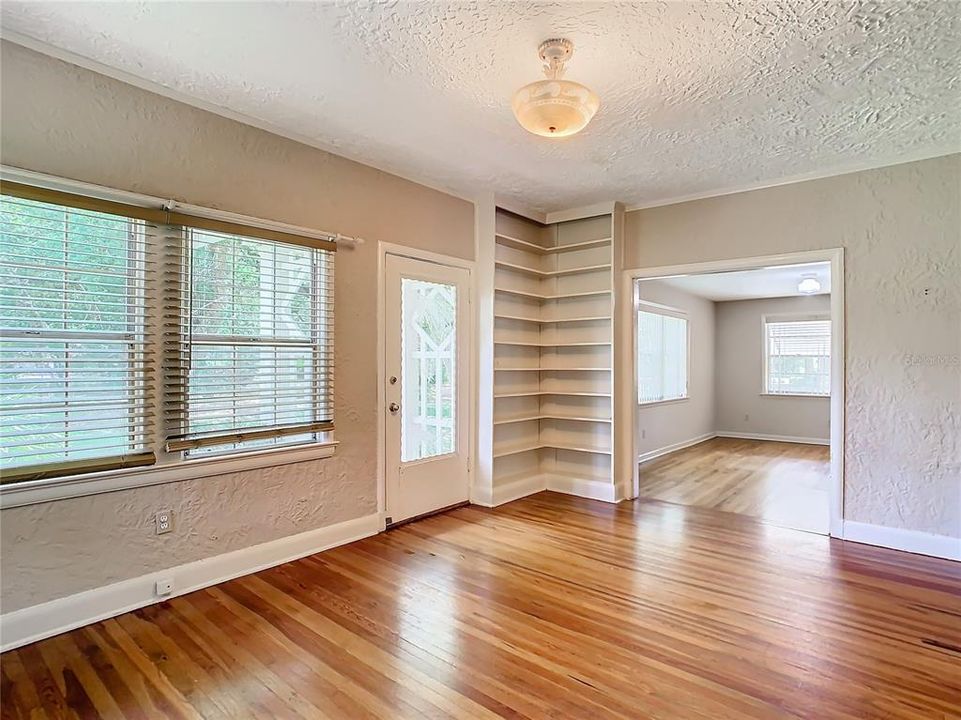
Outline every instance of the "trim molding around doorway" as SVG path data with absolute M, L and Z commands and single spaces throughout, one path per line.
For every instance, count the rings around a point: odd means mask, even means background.
M 831 353 L 830 444 L 831 452 L 830 537 L 844 538 L 843 506 L 844 502 L 844 369 L 844 248 L 829 249 L 667 266 L 626 269 L 622 275 L 623 298 L 634 298 L 633 285 L 638 280 L 689 274 L 703 274 L 761 269 L 770 266 L 820 262 L 831 262 L 831 313 L 832 324 Z M 629 457 L 638 458 L 638 451 L 636 434 L 636 407 L 633 401 L 625 406 L 614 422 L 629 428 L 632 451 Z M 636 348 L 636 323 L 633 318 L 634 302 L 621 304 L 620 312 L 626 314 L 622 319 L 631 329 L 631 347 Z M 639 495 L 638 462 L 632 464 L 632 488 L 634 498 Z M 632 398 L 637 398 L 637 383 L 634 361 L 630 365 Z

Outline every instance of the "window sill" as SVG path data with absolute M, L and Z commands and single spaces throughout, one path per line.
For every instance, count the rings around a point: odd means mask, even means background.
M 758 394 L 763 397 L 776 397 L 799 398 L 831 399 L 829 394 L 815 394 L 793 393 L 774 393 L 762 392 Z
M 663 400 L 644 402 L 638 402 L 637 404 L 639 408 L 643 408 L 647 407 L 656 406 L 686 402 L 690 400 L 689 395 L 688 397 L 676 398 Z
M 254 452 L 188 460 L 166 465 L 133 470 L 119 470 L 53 479 L 29 481 L 0 487 L 0 510 L 40 503 L 168 483 L 192 480 L 331 457 L 338 443 L 334 440 L 298 447 L 266 450 Z

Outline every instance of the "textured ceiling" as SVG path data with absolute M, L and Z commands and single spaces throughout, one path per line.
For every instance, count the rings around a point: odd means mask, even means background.
M 503 3 L 499 2 L 101 3 L 20 2 L 2 2 L 2 27 L 136 76 L 203 103 L 214 104 L 350 158 L 468 196 L 487 189 L 517 205 L 542 212 L 616 200 L 636 206 L 952 152 L 961 149 L 960 4 L 950 0 L 915 2 Z M 567 77 L 587 84 L 601 96 L 601 109 L 589 128 L 574 138 L 551 140 L 530 135 L 515 124 L 509 102 L 513 90 L 541 76 L 534 48 L 551 35 L 570 37 L 577 48 Z
M 680 276 L 662 279 L 657 281 L 713 301 L 722 301 L 797 296 L 803 294 L 798 292 L 797 285 L 803 277 L 814 276 L 821 284 L 821 291 L 817 294 L 829 294 L 831 290 L 830 263 L 810 263 L 802 265 L 791 265 L 743 271 Z

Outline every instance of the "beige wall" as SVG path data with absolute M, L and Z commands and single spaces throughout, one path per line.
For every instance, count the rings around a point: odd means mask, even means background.
M 684 400 L 637 406 L 636 427 L 638 456 L 692 440 L 715 432 L 715 310 L 713 302 L 654 280 L 640 282 L 640 299 L 685 311 L 688 315 L 690 344 L 688 349 L 690 361 L 688 398 Z
M 362 236 L 368 243 L 338 253 L 336 295 L 336 434 L 341 443 L 334 458 L 269 469 L 11 509 L 1 512 L 2 602 L 4 613 L 101 585 L 376 512 L 376 330 L 377 240 L 473 259 L 473 204 L 385 173 L 164 98 L 4 42 L 2 46 L 2 143 L 0 155 L 3 164 L 288 223 Z M 176 532 L 159 537 L 153 533 L 152 515 L 162 507 L 174 510 Z
M 796 184 L 631 212 L 626 215 L 626 267 L 653 267 L 835 247 L 845 248 L 846 375 L 845 518 L 851 520 L 961 538 L 961 235 L 961 154 L 935 159 Z
M 715 427 L 718 432 L 743 433 L 822 440 L 827 442 L 830 436 L 830 399 L 822 397 L 775 396 L 762 394 L 764 345 L 762 323 L 763 315 L 806 313 L 830 313 L 830 295 L 807 296 L 720 302 L 715 303 L 715 370 L 716 402 Z

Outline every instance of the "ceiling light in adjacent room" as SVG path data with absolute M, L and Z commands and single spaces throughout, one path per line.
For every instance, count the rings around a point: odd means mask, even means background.
M 815 294 L 821 290 L 821 284 L 814 274 L 806 274 L 808 275 L 803 275 L 801 280 L 798 284 L 798 292 L 805 294 Z
M 599 108 L 599 97 L 588 88 L 578 83 L 562 79 L 565 71 L 565 64 L 573 55 L 573 42 L 565 39 L 549 39 L 538 47 L 538 55 L 544 62 L 544 72 L 548 79 L 534 82 L 523 87 L 515 93 L 512 102 L 512 109 L 519 124 L 530 132 L 545 137 L 565 137 L 577 133 L 587 125 Z

